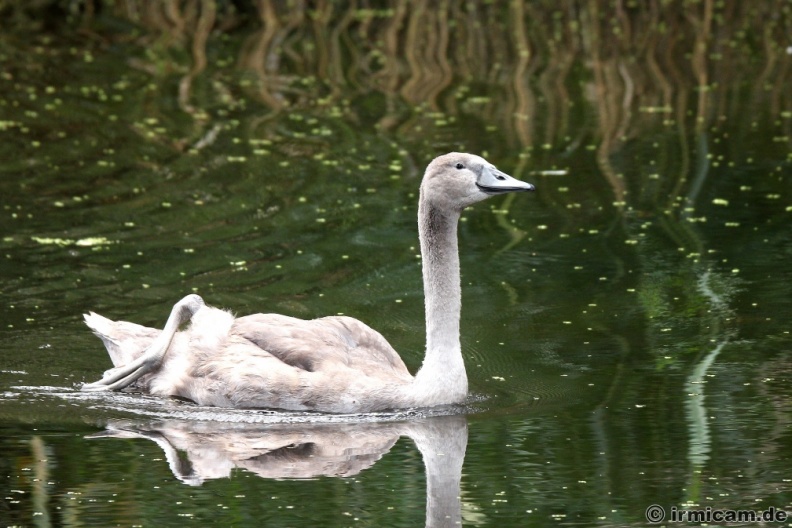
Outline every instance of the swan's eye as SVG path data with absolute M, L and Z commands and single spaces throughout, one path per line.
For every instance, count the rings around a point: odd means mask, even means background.
M 455 165 L 456 169 L 458 169 L 460 170 L 464 168 L 464 165 L 462 163 L 458 163 Z

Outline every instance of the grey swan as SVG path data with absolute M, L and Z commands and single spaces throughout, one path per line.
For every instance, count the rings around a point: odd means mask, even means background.
M 104 343 L 115 367 L 107 371 L 101 380 L 81 386 L 86 391 L 119 390 L 134 384 L 137 389 L 153 395 L 182 397 L 202 405 L 239 408 L 261 408 L 338 413 L 355 413 L 457 404 L 467 399 L 468 383 L 460 342 L 461 289 L 457 233 L 458 222 L 463 209 L 491 196 L 520 191 L 533 191 L 534 186 L 509 176 L 478 155 L 452 152 L 435 158 L 427 167 L 420 187 L 418 221 L 425 300 L 426 350 L 422 367 L 413 377 L 396 351 L 381 334 L 352 317 L 335 316 L 306 320 L 275 314 L 256 314 L 235 318 L 230 312 L 206 305 L 200 296 L 191 293 L 175 304 L 162 331 L 123 321 L 112 321 L 94 313 L 85 314 L 85 322 Z M 190 325 L 180 332 L 179 328 L 189 321 Z

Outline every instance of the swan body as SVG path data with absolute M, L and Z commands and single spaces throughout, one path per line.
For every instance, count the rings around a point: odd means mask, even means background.
M 106 372 L 100 381 L 83 385 L 83 390 L 117 390 L 134 384 L 137 388 L 154 395 L 183 397 L 204 405 L 243 408 L 269 408 L 331 412 L 360 412 L 461 403 L 467 396 L 467 379 L 460 343 L 461 290 L 456 226 L 463 209 L 494 194 L 534 190 L 532 185 L 510 177 L 479 156 L 462 153 L 450 153 L 434 159 L 427 168 L 420 189 L 418 221 L 425 298 L 427 342 L 424 363 L 413 378 L 400 357 L 381 334 L 356 319 L 342 316 L 305 320 L 274 314 L 256 314 L 235 318 L 230 312 L 206 305 L 198 295 L 187 295 L 175 305 L 162 331 L 123 321 L 112 321 L 94 313 L 85 314 L 85 322 L 104 343 L 115 367 Z M 179 332 L 179 327 L 189 320 L 189 327 Z

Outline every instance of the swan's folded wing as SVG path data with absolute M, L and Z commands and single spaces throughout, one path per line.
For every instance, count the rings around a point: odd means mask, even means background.
M 95 313 L 84 314 L 85 324 L 102 340 L 115 367 L 125 365 L 131 362 L 141 355 L 160 333 L 160 330 L 146 327 L 134 323 L 123 321 L 113 321 Z
M 313 320 L 305 320 L 274 314 L 256 314 L 235 319 L 232 333 L 243 337 L 287 364 L 311 372 L 330 370 L 342 366 L 372 377 L 396 378 L 403 381 L 409 381 L 411 376 L 403 361 L 382 335 L 358 320 L 348 317 L 329 317 Z

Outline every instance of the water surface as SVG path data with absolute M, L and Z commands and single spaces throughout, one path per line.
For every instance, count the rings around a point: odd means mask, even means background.
M 155 4 L 123 2 L 55 18 L 17 8 L 0 39 L 4 70 L 0 79 L 1 335 L 0 346 L 0 521 L 7 526 L 149 525 L 402 526 L 463 524 L 469 526 L 645 526 L 645 508 L 792 509 L 790 447 L 792 180 L 789 5 L 685 3 L 643 10 L 596 2 L 560 10 L 550 3 L 395 5 L 381 10 L 339 6 L 234 10 L 223 2 L 185 3 L 165 16 Z M 473 395 L 467 407 L 359 417 L 218 410 L 131 393 L 83 394 L 77 389 L 110 366 L 102 345 L 81 323 L 85 311 L 161 327 L 173 303 L 191 291 L 240 314 L 263 311 L 308 318 L 341 313 L 362 319 L 388 337 L 414 372 L 422 361 L 423 311 L 415 220 L 418 183 L 428 160 L 451 149 L 475 152 L 537 187 L 537 193 L 492 199 L 466 212 L 459 228 L 463 281 L 463 347 Z

